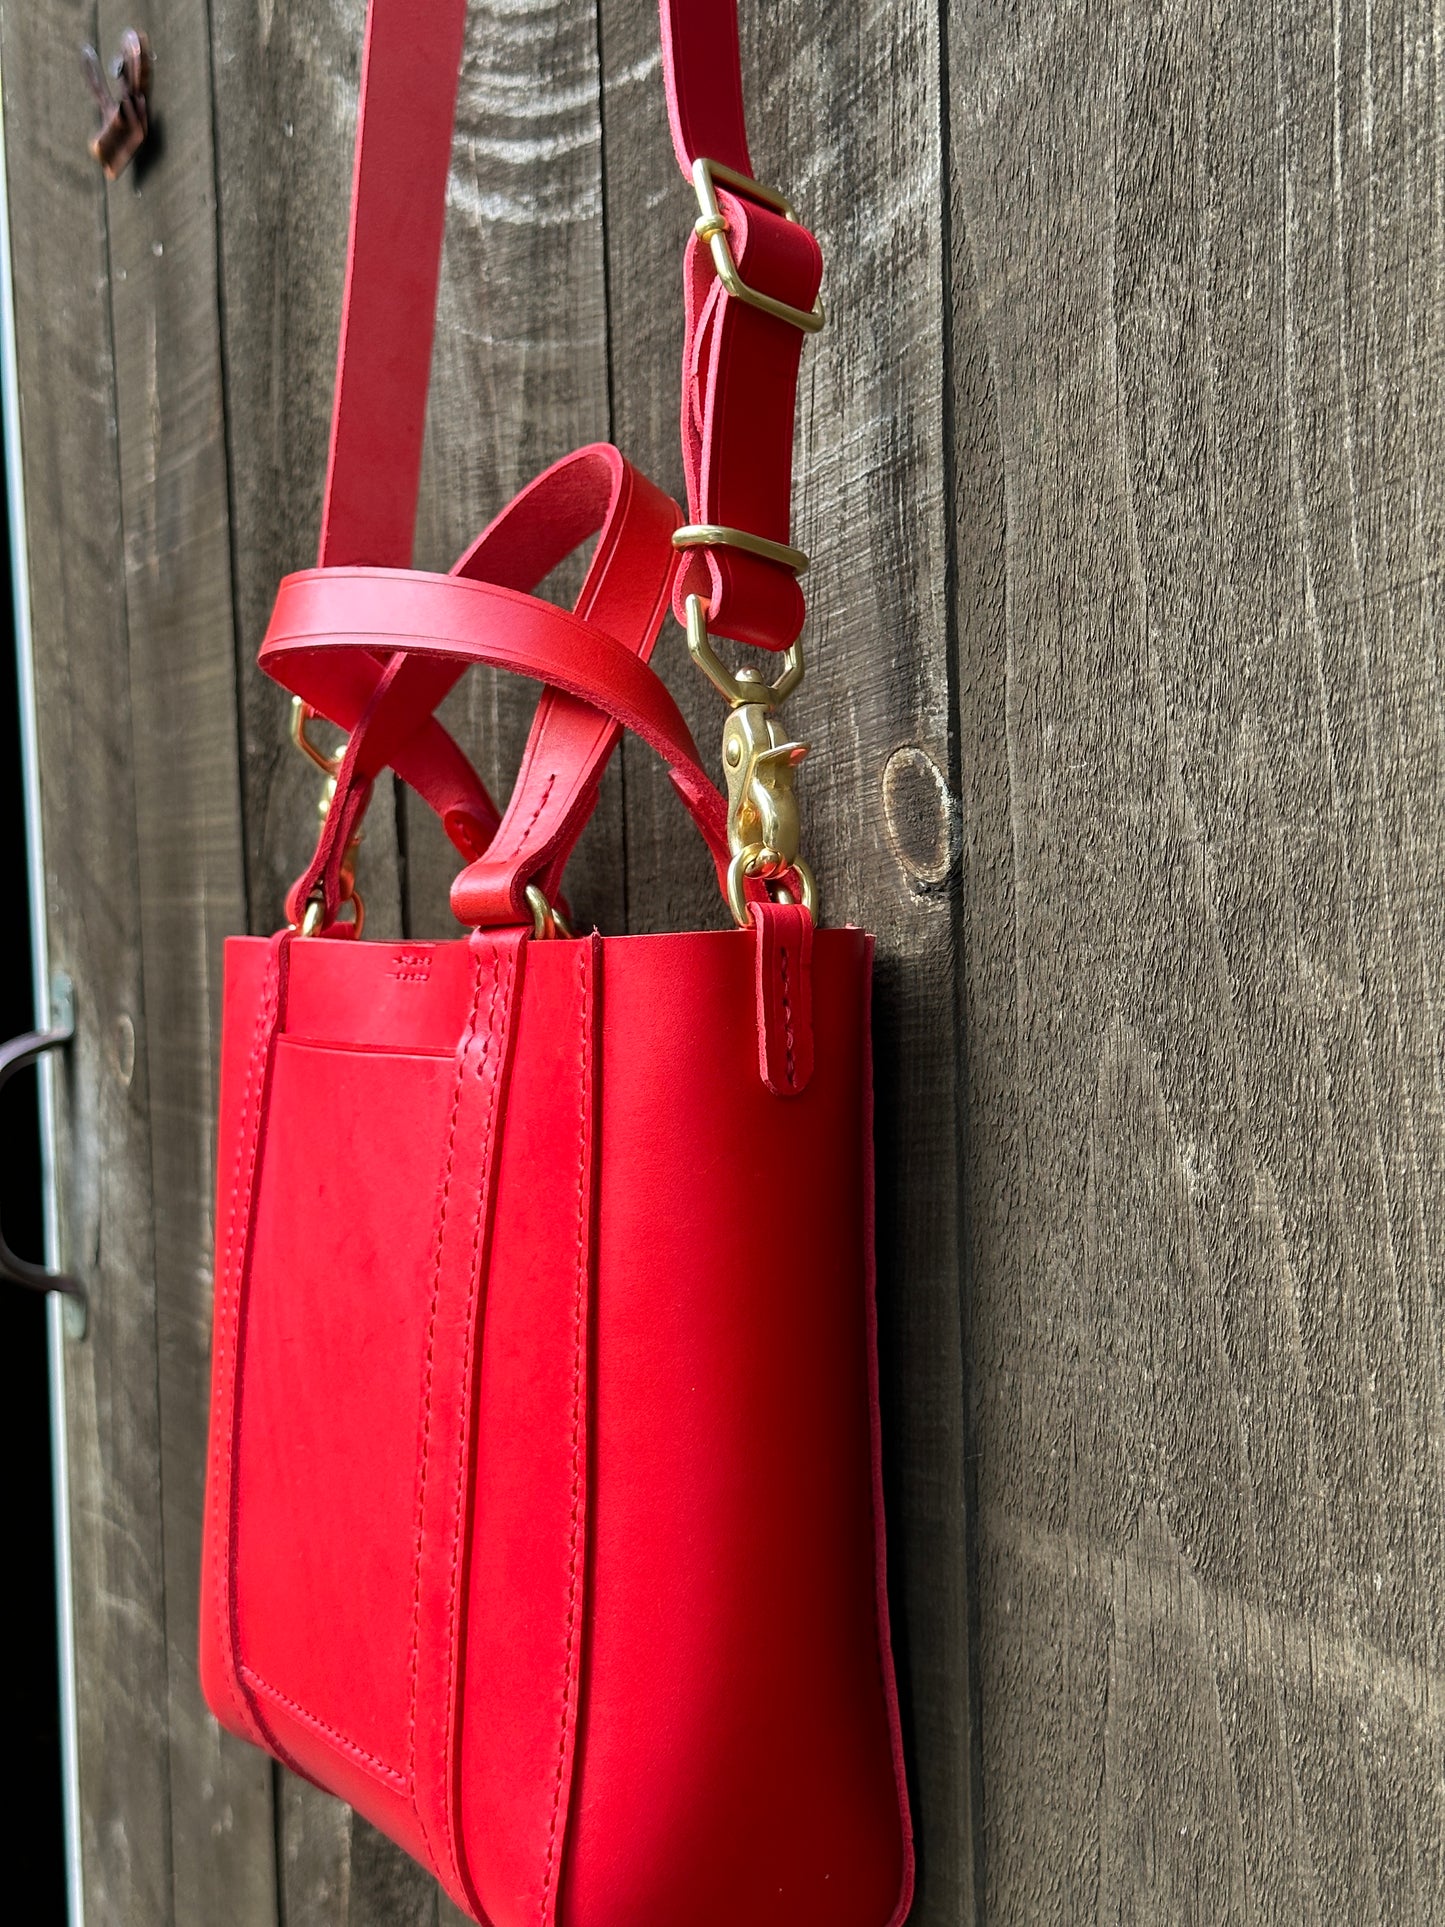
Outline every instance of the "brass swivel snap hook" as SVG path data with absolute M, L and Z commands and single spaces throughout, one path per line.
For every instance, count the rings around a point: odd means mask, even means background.
M 702 599 L 694 594 L 686 599 L 689 655 L 730 705 L 723 735 L 723 759 L 728 795 L 727 829 L 731 858 L 727 875 L 727 899 L 736 923 L 743 928 L 750 923 L 744 884 L 751 879 L 781 879 L 793 874 L 801 889 L 803 904 L 817 921 L 817 893 L 812 871 L 799 854 L 800 824 L 793 776 L 810 749 L 807 743 L 789 739 L 775 712 L 801 681 L 804 673 L 801 645 L 795 642 L 784 655 L 782 674 L 770 685 L 756 668 L 726 669 L 711 646 Z M 792 901 L 787 889 L 781 889 L 779 901 Z
M 291 742 L 327 779 L 318 802 L 318 815 L 323 825 L 329 814 L 336 792 L 337 778 L 344 760 L 346 745 L 345 738 L 339 749 L 329 754 L 311 739 L 308 726 L 315 714 L 300 697 L 292 697 L 289 732 Z M 365 903 L 355 885 L 356 865 L 363 833 L 358 826 L 348 842 L 342 858 L 340 875 L 342 903 L 351 905 L 356 937 L 361 937 L 365 917 Z M 308 904 L 301 926 L 301 935 L 314 935 L 321 926 L 322 906 L 318 895 Z
M 816 892 L 811 871 L 799 854 L 800 832 L 798 804 L 794 789 L 794 773 L 809 751 L 808 743 L 790 740 L 774 715 L 759 671 L 747 667 L 737 672 L 736 681 L 744 691 L 757 686 L 760 700 L 745 700 L 732 708 L 724 726 L 723 759 L 728 791 L 728 837 L 732 855 L 727 878 L 727 896 L 734 918 L 741 926 L 749 920 L 743 886 L 747 878 L 779 878 L 796 873 L 808 911 L 814 911 Z

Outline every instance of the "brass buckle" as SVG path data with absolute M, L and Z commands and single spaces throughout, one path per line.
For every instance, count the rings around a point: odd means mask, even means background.
M 675 530 L 671 538 L 673 548 L 684 551 L 698 548 L 731 547 L 779 564 L 797 576 L 805 574 L 809 566 L 809 556 L 801 550 L 727 525 L 699 524 L 683 526 Z
M 796 215 L 785 197 L 754 179 L 700 156 L 693 164 L 692 175 L 700 211 L 694 232 L 709 243 L 716 274 L 728 294 L 811 334 L 823 328 L 826 316 L 820 299 L 816 299 L 812 311 L 801 310 L 751 287 L 741 279 L 727 236 L 728 223 L 717 197 L 716 186 L 718 182 L 752 198 L 796 224 Z

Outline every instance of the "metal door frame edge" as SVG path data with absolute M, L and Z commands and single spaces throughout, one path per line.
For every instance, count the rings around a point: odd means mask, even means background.
M 44 1028 L 50 1003 L 45 886 L 25 510 L 2 80 L 0 76 L 0 412 L 6 427 L 4 480 L 12 562 L 14 618 L 18 664 L 22 778 L 24 787 L 31 914 L 31 936 L 37 1027 Z M 62 1789 L 69 1927 L 83 1927 L 84 1909 L 81 1860 L 76 1677 L 64 1368 L 66 1299 L 52 1292 L 47 1299 L 47 1339 L 60 1701 Z M 55 1168 L 55 1115 L 52 1075 L 48 1059 L 40 1065 L 41 1146 L 46 1262 L 54 1268 L 61 1263 Z

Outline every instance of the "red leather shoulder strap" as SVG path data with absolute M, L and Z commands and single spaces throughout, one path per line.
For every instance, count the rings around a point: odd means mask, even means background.
M 691 525 L 721 525 L 776 544 L 790 545 L 791 479 L 797 380 L 803 335 L 797 326 L 726 290 L 716 272 L 710 239 L 692 234 L 684 261 L 685 324 L 681 429 Z M 745 127 L 735 0 L 660 0 L 664 76 L 675 153 L 690 182 L 700 160 L 753 180 Z M 692 593 L 706 598 L 710 630 L 776 651 L 788 647 L 802 629 L 806 606 L 795 575 L 785 563 L 732 546 L 693 548 L 674 588 L 674 610 L 682 622 Z M 811 232 L 747 187 L 718 180 L 715 189 L 727 246 L 743 285 L 805 313 L 815 305 L 822 274 L 821 253 Z
M 367 18 L 346 283 L 320 557 L 322 569 L 403 567 L 411 559 L 456 91 L 467 0 L 431 0 L 426 8 L 371 0 Z M 663 60 L 674 145 L 685 171 L 702 159 L 742 178 L 717 181 L 717 211 L 744 291 L 718 274 L 709 237 L 692 236 L 687 257 L 683 435 L 691 518 L 785 544 L 789 534 L 793 424 L 800 330 L 747 298 L 750 288 L 802 312 L 812 308 L 822 270 L 816 241 L 753 183 L 744 122 L 735 0 L 661 0 Z M 482 853 L 498 822 L 489 797 L 431 712 L 469 660 L 500 660 L 475 648 L 428 650 L 404 620 L 375 644 L 330 655 L 315 700 L 352 735 L 332 815 L 300 894 L 319 888 L 326 910 L 334 911 L 338 868 L 378 770 L 389 762 L 435 804 L 472 865 L 459 889 L 471 921 L 518 916 L 524 887 L 533 878 L 554 895 L 567 854 L 588 811 L 619 720 L 637 728 L 636 716 L 559 677 L 544 700 L 517 791 L 490 858 Z M 597 449 L 556 465 L 496 520 L 453 574 L 528 589 L 574 540 L 573 528 L 605 526 L 577 615 L 646 658 L 671 574 L 679 617 L 691 592 L 704 595 L 712 629 L 772 649 L 786 648 L 800 631 L 805 608 L 792 570 L 776 559 L 724 544 L 691 550 L 681 569 L 673 571 L 671 506 Z M 709 830 L 713 804 L 675 762 L 674 777 Z M 299 681 L 311 682 L 314 665 L 292 664 Z
M 424 8 L 393 0 L 371 0 L 366 29 L 346 280 L 319 564 L 405 566 L 411 559 L 457 81 L 464 39 L 466 0 L 429 0 Z M 788 542 L 794 407 L 801 336 L 790 324 L 726 293 L 713 272 L 707 240 L 692 237 L 687 256 L 683 436 L 691 521 L 727 525 L 775 542 Z M 743 108 L 735 0 L 661 0 L 663 64 L 674 147 L 685 174 L 701 158 L 751 177 Z M 805 606 L 795 580 L 784 564 L 723 546 L 694 552 L 679 578 L 675 606 L 681 616 L 687 593 L 706 593 L 714 629 L 776 650 L 788 646 L 801 628 Z M 722 185 L 717 195 L 742 280 L 797 308 L 813 306 L 822 259 L 808 231 L 747 193 Z
M 694 161 L 702 156 L 742 174 L 752 176 L 745 125 L 736 0 L 660 0 L 662 60 L 672 138 L 679 165 L 690 178 Z
M 319 564 L 405 566 L 411 561 L 444 223 L 456 91 L 463 47 L 467 0 L 430 0 L 422 7 L 400 0 L 371 0 L 366 25 L 345 287 Z

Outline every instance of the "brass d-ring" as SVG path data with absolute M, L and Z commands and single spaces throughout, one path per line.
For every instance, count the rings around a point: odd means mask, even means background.
M 530 884 L 525 887 L 525 899 L 532 912 L 534 937 L 539 940 L 548 940 L 556 937 L 571 938 L 572 932 L 563 915 L 552 906 L 538 887 Z
M 744 885 L 753 873 L 752 867 L 763 853 L 761 848 L 749 848 L 735 854 L 729 864 L 726 881 L 727 902 L 736 924 L 741 928 L 748 928 L 751 922 Z M 803 905 L 816 923 L 817 892 L 813 874 L 808 864 L 801 858 L 795 858 L 785 867 L 795 875 L 800 885 Z M 784 894 L 778 901 L 791 901 Z
M 300 935 L 308 938 L 318 935 L 322 930 L 323 903 L 320 895 L 313 895 L 306 905 L 301 924 L 297 927 Z M 361 894 L 353 887 L 349 894 L 343 898 L 338 908 L 337 922 L 342 921 L 338 912 L 350 903 L 352 910 L 353 939 L 360 939 L 365 923 L 365 904 Z

